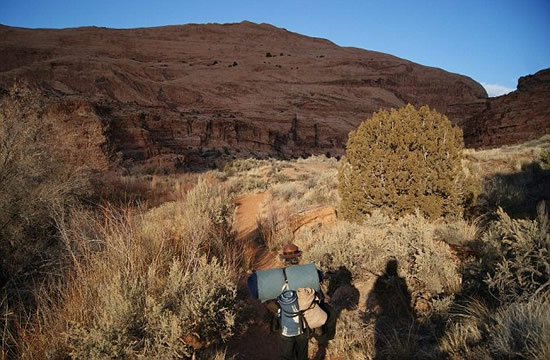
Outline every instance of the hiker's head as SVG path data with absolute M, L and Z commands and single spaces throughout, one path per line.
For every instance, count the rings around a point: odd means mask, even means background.
M 289 243 L 284 246 L 281 253 L 279 255 L 281 259 L 285 264 L 290 265 L 294 265 L 299 263 L 301 258 L 302 252 L 295 244 Z
M 389 276 L 397 276 L 398 270 L 398 261 L 394 259 L 392 259 L 387 262 L 386 267 L 385 274 Z

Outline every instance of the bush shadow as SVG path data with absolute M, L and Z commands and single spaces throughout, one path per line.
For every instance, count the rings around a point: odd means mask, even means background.
M 483 213 L 493 213 L 499 207 L 503 208 L 507 214 L 514 218 L 534 218 L 536 215 L 536 207 L 539 202 L 544 201 L 550 204 L 550 169 L 544 169 L 539 162 L 535 161 L 522 166 L 520 171 L 513 173 L 500 173 L 494 174 L 483 179 L 482 185 L 485 192 L 478 197 L 478 213 L 481 209 Z

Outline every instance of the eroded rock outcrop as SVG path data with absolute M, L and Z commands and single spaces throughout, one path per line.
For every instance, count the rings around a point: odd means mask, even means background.
M 462 125 L 478 113 L 480 109 L 463 104 L 484 104 L 488 95 L 480 85 L 467 77 L 420 65 L 390 55 L 353 48 L 340 47 L 326 40 L 304 36 L 265 24 L 244 23 L 192 25 L 120 30 L 93 27 L 57 30 L 33 30 L 0 26 L 0 88 L 7 89 L 16 79 L 25 81 L 41 91 L 50 103 L 65 102 L 87 103 L 90 120 L 99 117 L 109 149 L 120 156 L 128 167 L 138 165 L 145 169 L 164 167 L 169 170 L 209 165 L 234 156 L 269 155 L 299 156 L 305 153 L 343 154 L 348 132 L 379 108 L 399 107 L 409 103 L 419 106 L 426 104 L 450 116 L 455 123 Z
M 517 90 L 509 94 L 491 99 L 481 105 L 480 113 L 465 121 L 463 126 L 466 145 L 470 147 L 483 148 L 521 143 L 530 140 L 536 139 L 550 132 L 550 69 L 544 69 L 533 75 L 522 77 L 518 80 Z

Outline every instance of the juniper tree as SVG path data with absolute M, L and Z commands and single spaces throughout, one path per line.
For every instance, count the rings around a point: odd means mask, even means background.
M 387 215 L 394 217 L 420 210 L 422 214 L 430 218 L 462 213 L 462 192 L 463 176 L 461 164 L 461 151 L 463 147 L 462 131 L 456 127 L 444 116 L 426 106 L 417 109 L 409 104 L 403 108 L 389 111 L 381 110 L 365 121 L 354 131 L 350 132 L 346 150 L 338 175 L 342 215 L 352 221 L 359 222 L 374 210 L 379 209 Z

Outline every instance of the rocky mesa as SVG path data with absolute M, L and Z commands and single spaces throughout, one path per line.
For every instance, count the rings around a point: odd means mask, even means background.
M 78 133 L 86 124 L 102 131 L 100 138 L 105 143 L 94 148 L 108 158 L 116 154 L 127 168 L 138 167 L 144 171 L 189 169 L 218 165 L 234 157 L 275 155 L 292 157 L 312 153 L 343 154 L 349 131 L 380 108 L 399 107 L 409 103 L 419 106 L 426 104 L 448 115 L 453 122 L 463 127 L 470 146 L 496 145 L 492 135 L 493 100 L 489 101 L 483 87 L 468 77 L 421 65 L 383 53 L 339 46 L 327 40 L 304 36 L 266 24 L 243 22 L 236 24 L 185 25 L 121 30 L 91 27 L 55 30 L 49 29 L 25 29 L 0 26 L 0 87 L 4 95 L 16 80 L 25 82 L 42 94 L 48 116 L 62 115 L 67 127 Z

